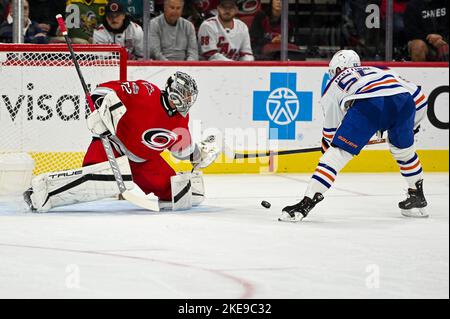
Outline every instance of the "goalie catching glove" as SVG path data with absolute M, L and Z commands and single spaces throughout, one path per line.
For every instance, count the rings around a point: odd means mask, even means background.
M 200 142 L 195 149 L 195 150 L 191 156 L 191 162 L 194 169 L 202 169 L 207 167 L 213 163 L 217 158 L 220 153 L 220 149 L 217 145 L 215 136 L 210 135 L 204 141 Z

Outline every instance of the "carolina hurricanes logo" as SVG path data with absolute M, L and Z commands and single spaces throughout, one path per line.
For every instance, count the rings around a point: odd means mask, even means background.
M 150 129 L 144 132 L 142 136 L 142 143 L 153 150 L 162 151 L 168 148 L 174 144 L 178 140 L 178 135 L 171 131 L 161 128 L 156 128 L 154 129 Z
M 261 0 L 237 0 L 238 10 L 239 8 L 239 13 L 244 14 L 251 14 L 255 12 L 256 12 L 260 5 Z
M 110 6 L 110 8 L 111 12 L 115 12 L 118 11 L 119 7 L 117 3 L 112 3 Z

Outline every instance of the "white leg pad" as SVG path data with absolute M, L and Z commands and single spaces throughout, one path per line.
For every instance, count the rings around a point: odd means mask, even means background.
M 192 204 L 193 206 L 197 206 L 199 205 L 204 201 L 205 197 L 205 190 L 202 172 L 198 171 L 194 171 L 191 175 L 192 193 Z
M 205 191 L 203 177 L 202 172 L 197 171 L 195 172 L 185 172 L 179 173 L 171 178 L 172 194 L 172 202 L 168 202 L 160 201 L 159 203 L 160 209 L 165 210 L 187 210 L 192 208 L 192 206 L 197 206 L 201 204 L 204 200 L 205 196 Z
M 176 175 L 171 177 L 172 201 L 172 210 L 176 211 L 179 210 L 188 210 L 192 208 L 192 192 L 191 173 L 179 173 Z
M 78 169 L 42 174 L 36 177 L 32 181 L 32 193 L 30 197 L 33 208 L 38 212 L 46 212 L 55 207 L 85 202 L 93 201 L 116 196 L 120 194 L 119 189 L 108 161 Z M 131 170 L 126 155 L 116 159 L 128 190 L 130 190 L 135 186 L 132 181 Z

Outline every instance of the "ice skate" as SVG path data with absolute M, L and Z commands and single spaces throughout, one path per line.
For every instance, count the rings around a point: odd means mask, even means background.
M 429 216 L 425 208 L 427 206 L 427 202 L 424 195 L 423 190 L 423 180 L 416 181 L 416 189 L 408 189 L 408 195 L 407 193 L 408 198 L 398 204 L 401 210 L 401 214 L 406 217 L 421 218 L 425 218 L 429 217 Z
M 306 196 L 298 203 L 294 205 L 285 207 L 282 212 L 282 216 L 278 220 L 282 222 L 298 222 L 307 216 L 310 211 L 314 208 L 316 204 L 323 200 L 323 195 L 317 192 L 312 199 Z

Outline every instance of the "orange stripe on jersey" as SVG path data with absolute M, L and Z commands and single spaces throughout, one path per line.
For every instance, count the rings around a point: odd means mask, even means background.
M 327 177 L 328 178 L 333 182 L 335 181 L 335 178 L 331 175 L 324 171 L 318 168 L 317 167 L 316 172 L 318 172 Z
M 423 95 L 414 103 L 417 105 L 422 101 L 425 99 L 425 95 L 421 94 Z
M 403 167 L 401 168 L 402 172 L 404 170 L 410 170 L 414 169 L 420 165 L 420 161 L 418 161 L 415 165 L 407 167 Z
M 363 92 L 373 88 L 377 86 L 378 86 L 391 83 L 398 83 L 398 81 L 394 79 L 388 79 L 390 80 L 381 81 L 383 82 L 374 83 L 370 85 L 369 86 L 364 88 L 361 92 Z
M 332 139 L 334 136 L 334 134 L 329 134 L 323 133 L 323 135 L 325 138 Z

